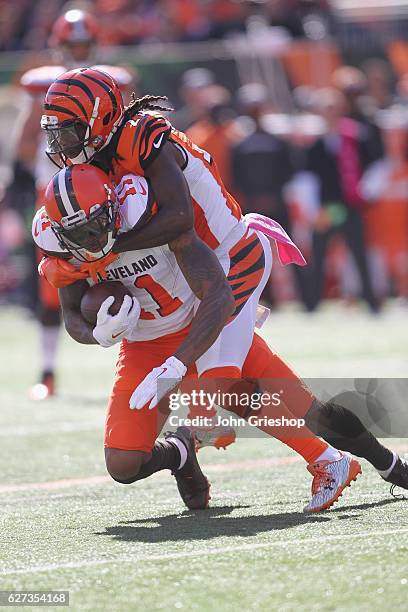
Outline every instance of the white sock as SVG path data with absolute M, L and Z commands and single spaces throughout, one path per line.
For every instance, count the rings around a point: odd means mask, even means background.
M 41 359 L 42 371 L 55 371 L 56 356 L 60 326 L 46 326 L 40 325 L 40 339 Z
M 329 445 L 325 451 L 315 460 L 315 462 L 322 461 L 337 461 L 341 459 L 342 457 L 342 453 L 333 447 Z
M 393 453 L 393 460 L 389 469 L 385 470 L 377 470 L 378 472 L 382 478 L 387 478 L 391 472 L 394 467 L 396 462 L 398 458 L 398 456 L 394 451 Z
M 168 440 L 166 441 L 171 441 L 178 449 L 180 454 L 180 464 L 178 468 L 179 469 L 181 469 L 184 465 L 186 461 L 187 457 L 187 450 L 185 446 L 182 441 L 175 437 L 170 437 L 166 439 Z

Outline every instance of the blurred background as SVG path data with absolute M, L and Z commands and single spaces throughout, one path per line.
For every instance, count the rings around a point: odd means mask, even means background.
M 168 119 L 214 156 L 228 189 L 236 196 L 245 212 L 260 212 L 278 220 L 302 249 L 309 263 L 306 269 L 275 267 L 263 301 L 275 310 L 290 302 L 308 313 L 319 308 L 322 300 L 339 300 L 349 310 L 355 303 L 377 316 L 390 299 L 408 305 L 408 5 L 406 0 L 161 0 L 95 0 L 87 2 L 65 2 L 61 0 L 0 0 L 0 304 L 20 304 L 33 314 L 39 311 L 35 254 L 30 235 L 30 223 L 38 197 L 53 172 L 44 159 L 39 124 L 42 98 L 49 84 L 63 69 L 84 65 L 103 65 L 119 80 L 126 102 L 132 93 L 166 95 L 174 109 Z M 44 318 L 46 326 L 56 326 L 57 320 Z

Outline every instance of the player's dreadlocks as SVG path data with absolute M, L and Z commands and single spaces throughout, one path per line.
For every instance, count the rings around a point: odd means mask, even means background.
M 146 95 L 140 98 L 136 98 L 134 91 L 131 96 L 131 100 L 128 106 L 125 107 L 125 112 L 124 117 L 126 121 L 134 116 L 138 113 L 144 110 L 152 110 L 157 111 L 168 112 L 174 110 L 173 108 L 160 105 L 158 102 L 162 101 L 166 102 L 169 99 L 165 96 L 160 96 Z

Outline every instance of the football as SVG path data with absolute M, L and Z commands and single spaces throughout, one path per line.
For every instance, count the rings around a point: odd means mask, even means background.
M 125 286 L 119 281 L 105 281 L 94 285 L 87 289 L 81 300 L 80 308 L 82 315 L 87 322 L 93 325 L 96 325 L 97 314 L 101 305 L 107 297 L 112 296 L 116 299 L 109 309 L 109 313 L 113 315 L 117 314 L 123 302 L 124 297 L 127 295 L 131 295 Z

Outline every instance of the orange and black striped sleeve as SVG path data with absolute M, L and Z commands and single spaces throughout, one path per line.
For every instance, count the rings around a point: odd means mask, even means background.
M 156 158 L 169 137 L 172 129 L 171 124 L 162 116 L 150 114 L 141 114 L 128 121 L 125 125 L 120 136 L 117 148 L 117 153 L 121 164 L 125 166 L 129 171 L 139 175 L 144 175 L 145 171 Z

